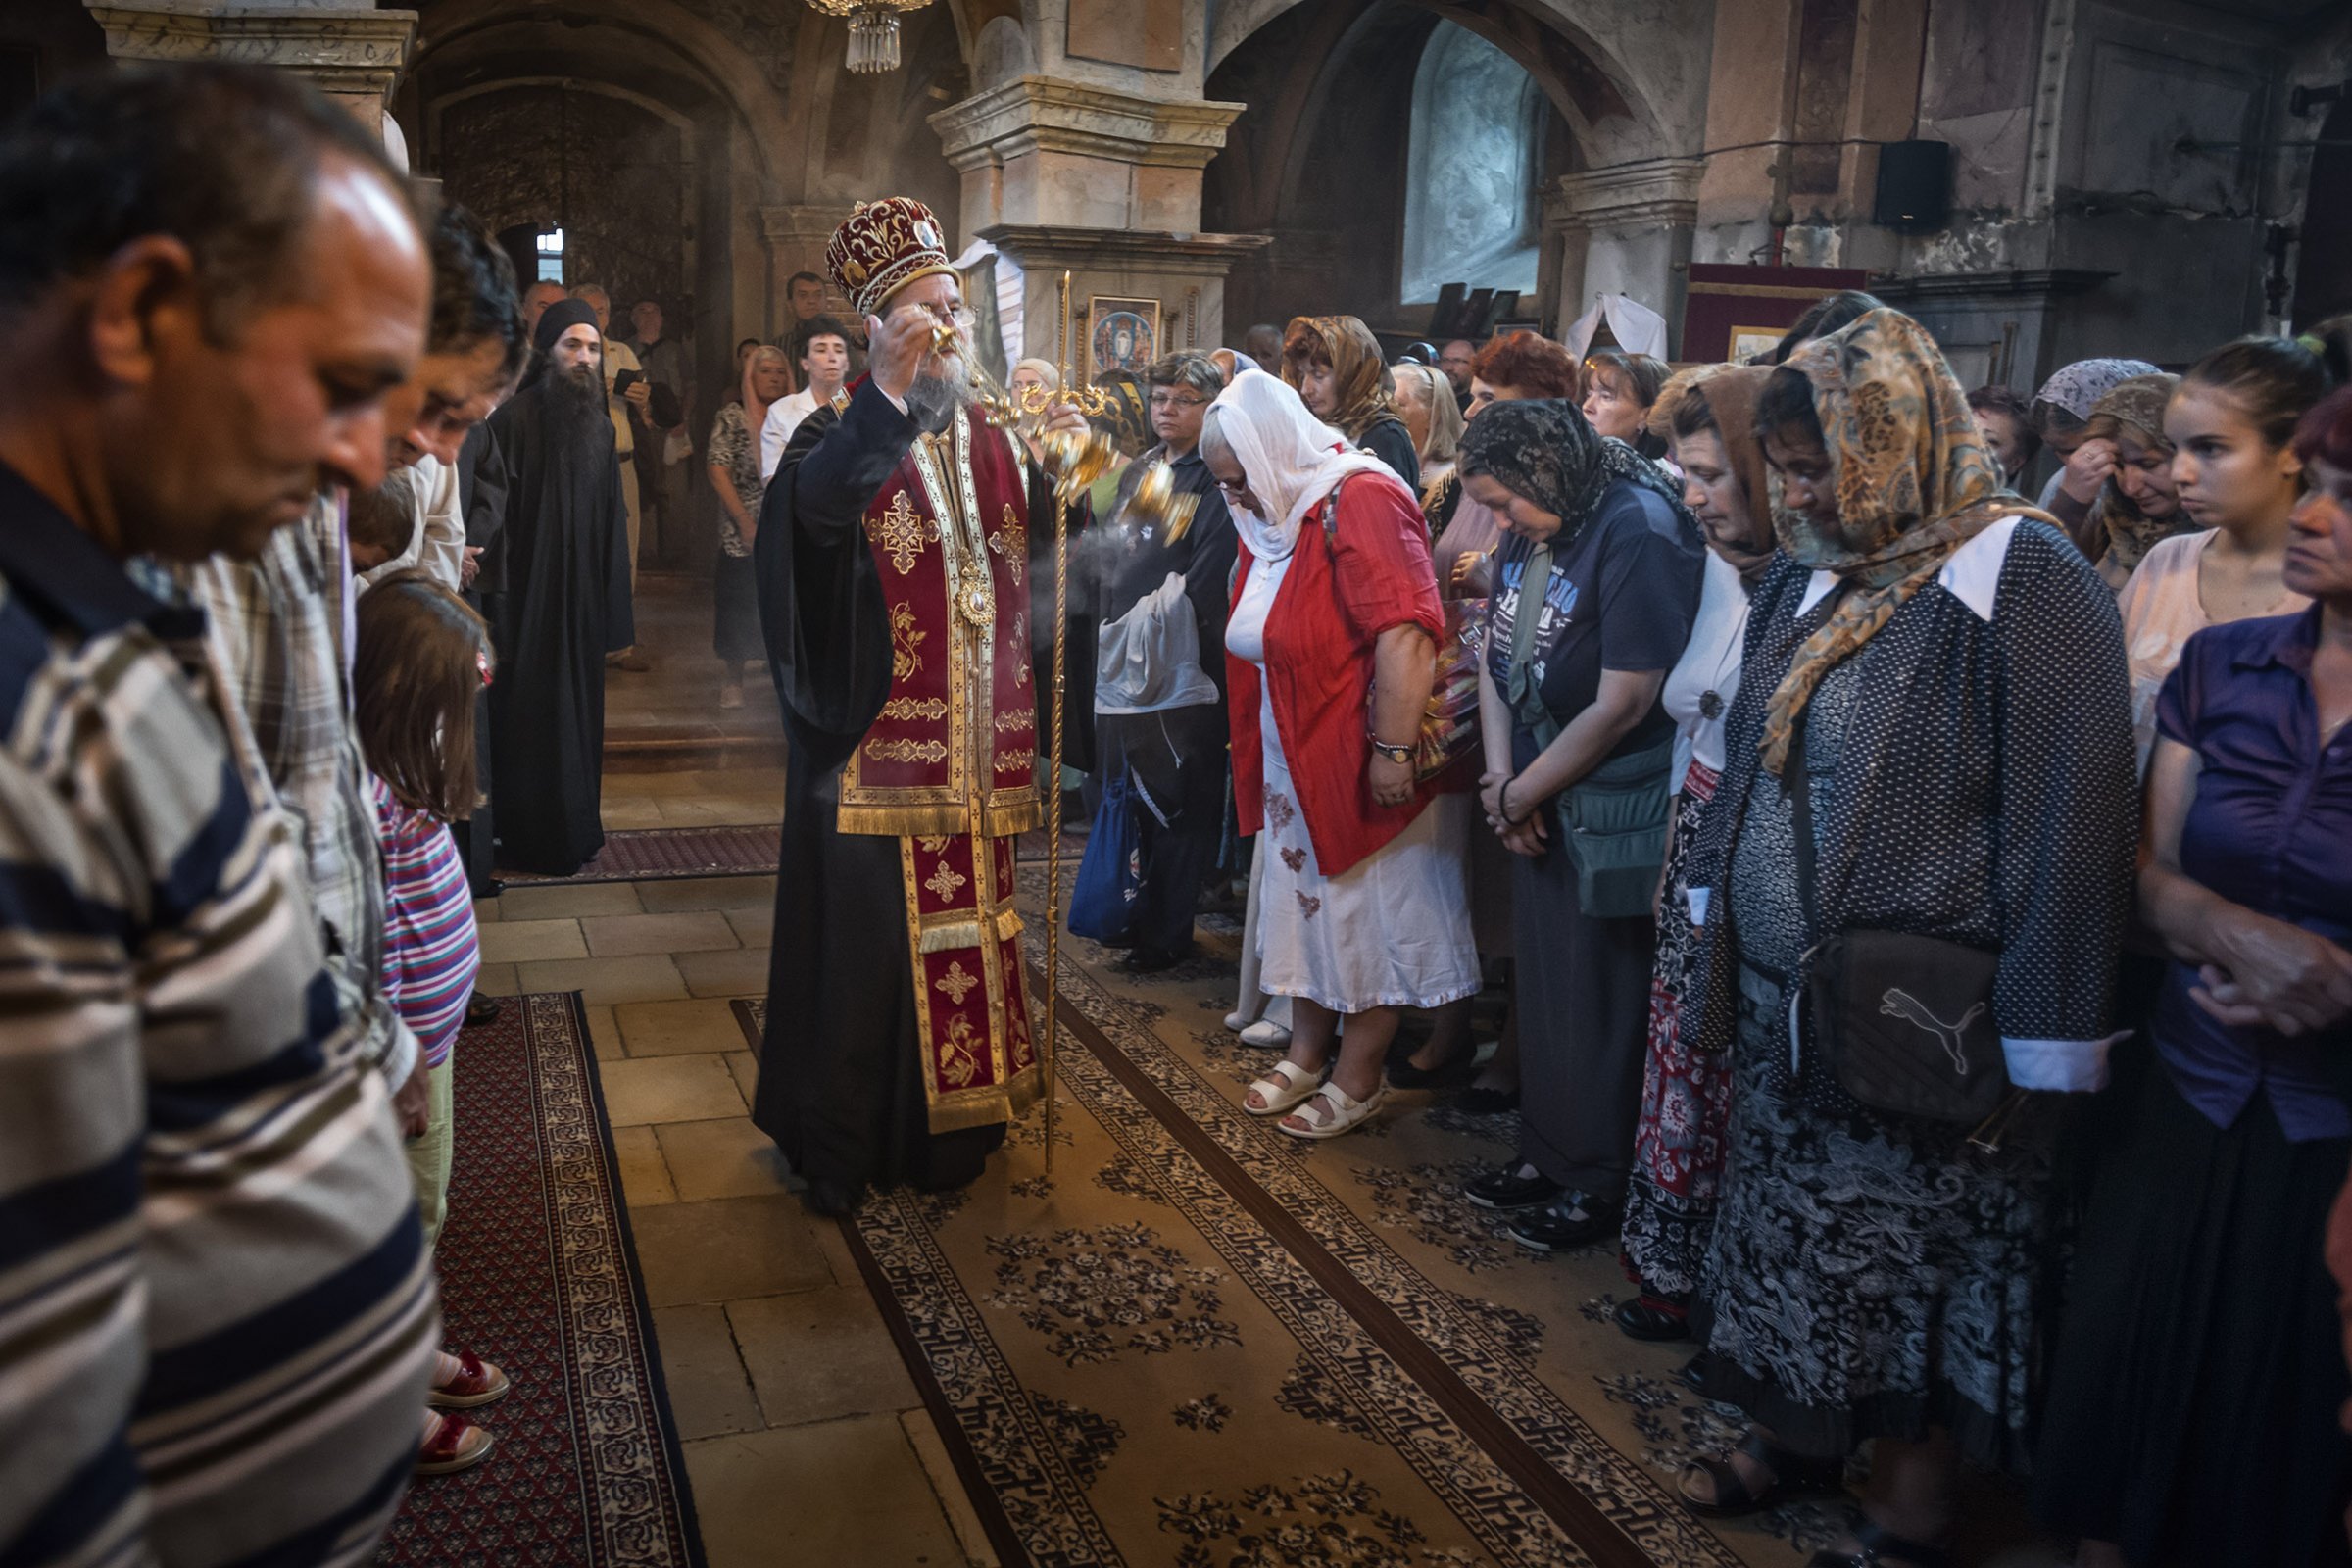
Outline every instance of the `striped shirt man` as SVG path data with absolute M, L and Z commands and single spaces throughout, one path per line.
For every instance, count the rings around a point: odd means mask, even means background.
M 368 1560 L 410 1475 L 438 1331 L 434 1289 L 382 1076 L 362 1061 L 328 977 L 292 825 L 272 807 L 262 760 L 242 726 L 222 722 L 199 615 L 153 600 L 44 497 L 0 466 L 0 1565 L 358 1565 Z

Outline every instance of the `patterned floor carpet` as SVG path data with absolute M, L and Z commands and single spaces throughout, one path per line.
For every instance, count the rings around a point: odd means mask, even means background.
M 1043 1112 L 1025 1118 L 981 1181 L 962 1193 L 877 1197 L 845 1226 L 1005 1562 L 1219 1567 L 1314 1561 L 1371 1568 L 1793 1564 L 1838 1533 L 1844 1510 L 1807 1504 L 1710 1529 L 1679 1507 L 1669 1490 L 1684 1460 L 1737 1441 L 1734 1414 L 1702 1403 L 1672 1377 L 1690 1348 L 1633 1345 L 1607 1319 L 1626 1287 L 1608 1247 L 1547 1259 L 1525 1252 L 1456 1192 L 1461 1178 L 1511 1153 L 1514 1117 L 1470 1118 L 1424 1094 L 1398 1095 L 1369 1131 L 1324 1145 L 1299 1144 L 1241 1109 L 1243 1089 L 1271 1059 L 1240 1047 L 1220 1024 L 1233 997 L 1232 934 L 1195 962 L 1145 980 L 1121 974 L 1092 943 L 1066 945 L 1054 1168 L 1045 1173 Z
M 622 1200 L 594 1056 L 576 993 L 510 998 L 497 1021 L 463 1034 L 456 1055 L 457 1152 L 439 1262 L 448 1344 L 466 1346 L 508 1370 L 514 1391 L 478 1414 L 499 1447 L 475 1469 L 414 1486 L 377 1559 L 387 1565 L 562 1568 L 701 1568 L 702 1551 Z
M 502 870 L 501 879 L 514 885 L 578 884 L 731 875 L 771 874 L 778 868 L 779 829 L 773 824 L 755 827 L 723 826 L 609 830 L 601 853 L 572 876 L 559 878 Z

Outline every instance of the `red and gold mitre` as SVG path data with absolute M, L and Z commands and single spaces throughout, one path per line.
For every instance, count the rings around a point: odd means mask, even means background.
M 826 264 L 833 282 L 846 293 L 859 315 L 877 315 L 888 294 L 920 277 L 953 271 L 941 224 L 927 206 L 913 198 L 894 197 L 870 203 L 858 202 L 851 217 L 837 228 L 827 246 Z

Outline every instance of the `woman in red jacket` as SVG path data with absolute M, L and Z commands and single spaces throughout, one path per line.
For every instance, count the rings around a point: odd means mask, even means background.
M 1413 757 L 1444 621 L 1417 499 L 1391 471 L 1315 418 L 1292 389 L 1269 375 L 1245 369 L 1213 403 L 1200 446 L 1242 536 L 1228 635 L 1235 793 L 1243 832 L 1257 835 L 1265 865 L 1257 938 L 1263 989 L 1295 999 L 1289 1056 L 1250 1088 L 1245 1105 L 1299 1138 L 1331 1138 L 1358 1126 L 1380 1103 L 1384 1058 L 1401 1006 L 1434 1007 L 1476 993 L 1479 977 L 1463 880 L 1470 802 L 1418 780 Z M 1323 1082 L 1341 1016 L 1348 1019 L 1339 1059 Z

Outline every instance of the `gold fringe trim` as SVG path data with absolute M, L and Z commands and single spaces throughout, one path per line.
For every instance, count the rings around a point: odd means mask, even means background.
M 1009 1122 L 1033 1105 L 1042 1096 L 1042 1069 L 1035 1061 L 1006 1085 L 957 1093 L 933 1102 L 928 1110 L 928 1131 L 933 1135 Z
M 1007 907 L 995 916 L 995 935 L 999 942 L 1009 941 L 1025 930 L 1025 925 L 1014 909 Z
M 963 835 L 969 831 L 969 810 L 962 804 L 932 804 L 878 806 L 842 804 L 837 809 L 836 831 L 848 834 L 912 838 L 943 835 Z
M 917 945 L 918 955 L 930 955 L 945 952 L 979 948 L 982 938 L 980 921 L 959 921 L 921 930 Z

